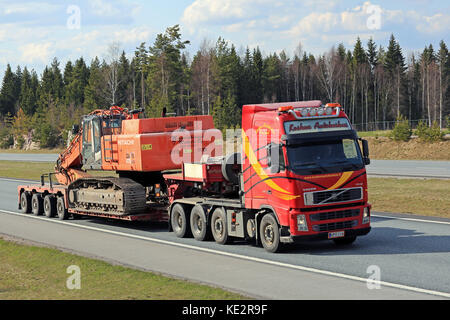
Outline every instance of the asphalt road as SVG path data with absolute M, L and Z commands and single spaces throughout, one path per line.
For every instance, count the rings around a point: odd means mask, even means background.
M 370 176 L 401 176 L 406 177 L 427 178 L 431 177 L 434 178 L 443 178 L 450 179 L 450 161 L 425 161 L 403 160 L 372 160 L 371 165 L 367 166 L 367 171 Z
M 59 154 L 36 154 L 16 153 L 0 153 L 0 161 L 10 161 L 31 162 L 55 162 L 58 158 Z
M 307 242 L 288 247 L 282 254 L 271 254 L 258 247 L 242 242 L 224 246 L 211 242 L 198 242 L 192 239 L 179 239 L 166 230 L 166 225 L 136 224 L 95 219 L 71 220 L 64 222 L 57 220 L 18 214 L 16 189 L 20 182 L 0 179 L 0 234 L 5 234 L 109 261 L 185 279 L 217 286 L 258 298 L 273 299 L 450 299 L 450 220 L 422 218 L 384 214 L 372 217 L 373 231 L 367 236 L 359 238 L 351 247 L 337 247 L 331 242 Z M 374 270 L 380 270 L 381 289 L 368 289 L 367 280 Z
M 396 176 L 418 178 L 443 178 L 450 179 L 450 161 L 420 161 L 398 160 L 372 160 L 370 165 L 367 168 L 369 176 L 382 176 L 391 177 Z M 12 154 L 0 153 L 0 160 L 17 161 L 54 162 L 58 159 L 58 154 Z

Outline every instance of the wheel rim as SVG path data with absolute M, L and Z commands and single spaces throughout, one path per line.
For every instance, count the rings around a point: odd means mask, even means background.
M 197 234 L 201 234 L 203 230 L 203 222 L 201 218 L 198 214 L 195 214 L 193 218 L 193 231 Z
M 273 226 L 269 224 L 264 229 L 264 238 L 265 242 L 269 245 L 272 245 L 274 241 L 274 233 Z
M 175 224 L 174 227 L 175 231 L 177 231 L 181 230 L 183 224 L 183 220 L 181 214 L 180 215 L 177 211 L 177 213 L 174 213 L 174 220 Z
M 223 221 L 219 218 L 217 218 L 214 223 L 214 228 L 215 234 L 222 238 L 223 235 L 223 229 L 224 231 L 223 225 Z
M 64 208 L 63 208 L 61 203 L 59 200 L 57 206 L 58 215 L 61 216 L 64 214 Z

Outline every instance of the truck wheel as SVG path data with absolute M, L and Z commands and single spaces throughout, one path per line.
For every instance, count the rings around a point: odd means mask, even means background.
M 43 200 L 42 195 L 38 193 L 34 193 L 32 197 L 31 203 L 32 207 L 32 213 L 36 216 L 42 215 L 43 211 Z
M 180 238 L 185 238 L 189 236 L 190 234 L 189 220 L 184 206 L 180 204 L 175 204 L 172 209 L 171 216 L 171 222 L 172 228 L 176 236 Z
M 58 198 L 57 196 L 56 209 L 56 210 L 59 220 L 67 220 L 68 218 L 68 212 L 65 206 L 65 204 L 64 197 L 60 196 Z
M 354 236 L 350 236 L 352 237 L 347 237 L 339 239 L 335 239 L 333 240 L 336 245 L 342 245 L 340 246 L 348 245 L 352 244 L 356 239 L 358 237 Z
M 207 240 L 207 239 L 211 233 L 211 231 L 207 224 L 207 220 L 204 208 L 199 205 L 195 205 L 191 211 L 190 216 L 190 225 L 192 233 L 194 238 L 199 241 L 203 241 Z
M 274 217 L 270 214 L 266 214 L 262 219 L 260 225 L 260 236 L 261 242 L 266 251 L 273 253 L 276 253 L 281 247 L 280 240 L 280 236 L 278 224 Z
M 31 213 L 32 208 L 31 203 L 31 196 L 29 192 L 23 191 L 20 198 L 21 204 L 21 212 L 25 214 L 27 214 Z
M 211 228 L 212 234 L 216 242 L 220 244 L 226 244 L 228 241 L 228 232 L 226 220 L 226 215 L 223 209 L 222 208 L 218 208 L 214 210 L 211 220 Z
M 56 200 L 54 196 L 52 195 L 46 195 L 44 199 L 44 215 L 49 218 L 51 218 L 55 216 L 56 214 Z

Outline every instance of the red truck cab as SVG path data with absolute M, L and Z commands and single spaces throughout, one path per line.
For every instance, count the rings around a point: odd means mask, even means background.
M 265 210 L 271 213 L 280 227 L 278 231 L 281 242 L 291 242 L 301 239 L 313 238 L 334 240 L 338 244 L 350 244 L 358 237 L 370 233 L 370 205 L 368 201 L 366 165 L 370 164 L 367 142 L 361 139 L 363 151 L 360 146 L 358 137 L 342 107 L 338 104 L 324 104 L 320 101 L 308 101 L 276 104 L 249 105 L 243 106 L 242 119 L 243 151 L 242 158 L 242 193 L 245 203 L 245 208 L 258 211 Z M 273 225 L 268 222 L 266 227 L 257 219 L 261 238 L 267 237 L 265 247 L 272 252 L 270 245 L 275 242 Z

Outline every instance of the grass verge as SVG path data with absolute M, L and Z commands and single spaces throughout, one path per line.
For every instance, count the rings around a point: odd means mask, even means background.
M 376 211 L 405 213 L 450 218 L 450 180 L 433 180 L 411 179 L 375 178 L 368 178 L 369 192 L 369 200 L 372 205 L 372 210 Z
M 151 273 L 118 266 L 114 266 L 104 262 L 78 256 L 53 249 L 24 245 L 6 241 L 0 238 L 0 300 L 56 300 L 186 300 L 230 300 L 247 299 L 243 296 L 220 289 L 169 278 Z M 71 274 L 67 274 L 67 268 L 73 265 L 79 266 L 81 273 L 81 290 L 69 290 L 66 286 L 67 279 Z
M 9 153 L 13 154 L 17 153 L 24 154 L 59 154 L 63 152 L 65 150 L 63 149 L 44 149 L 32 150 L 12 149 L 0 149 L 0 153 Z
M 42 174 L 47 173 L 54 172 L 55 163 L 39 162 L 27 162 L 5 161 L 0 161 L 0 177 L 8 178 L 21 179 L 34 180 L 39 181 Z M 114 172 L 106 171 L 89 171 L 90 174 L 94 176 L 105 177 L 115 177 L 118 175 Z
M 37 162 L 27 162 L 5 161 L 0 161 L 0 177 L 20 179 L 39 180 L 42 174 L 47 173 L 54 172 L 55 163 Z

